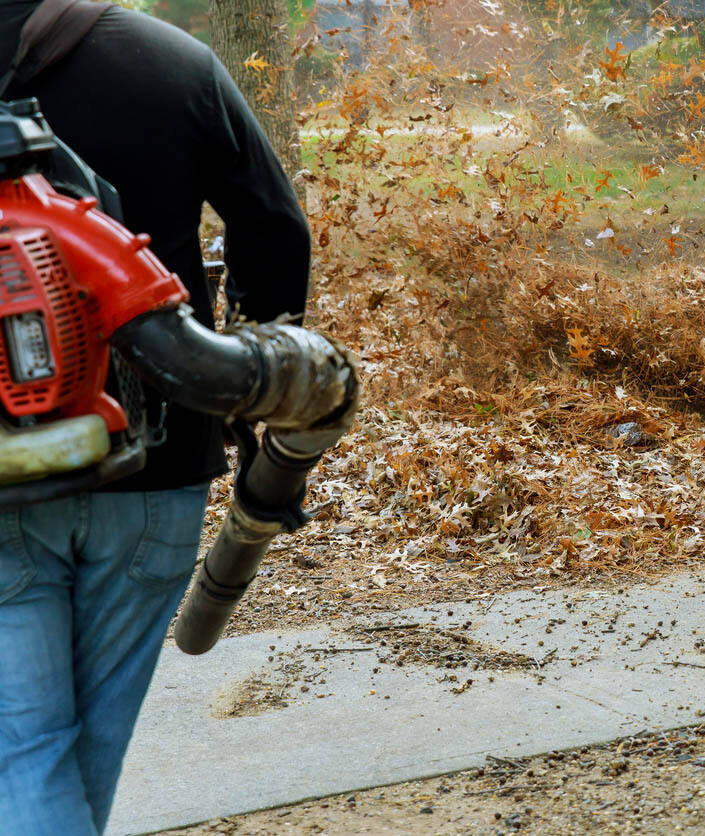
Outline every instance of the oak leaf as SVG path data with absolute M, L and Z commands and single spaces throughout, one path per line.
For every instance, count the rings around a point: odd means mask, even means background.
M 591 355 L 595 352 L 593 347 L 592 349 L 589 339 L 585 336 L 578 325 L 566 330 L 570 347 L 570 356 L 575 359 L 581 364 L 592 363 Z
M 258 55 L 258 51 L 255 51 L 243 62 L 245 67 L 258 73 L 271 66 L 264 58 Z

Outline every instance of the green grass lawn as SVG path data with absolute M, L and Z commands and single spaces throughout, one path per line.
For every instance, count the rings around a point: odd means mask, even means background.
M 401 190 L 409 196 L 429 197 L 453 184 L 466 195 L 490 197 L 497 192 L 490 187 L 483 173 L 487 168 L 504 177 L 504 188 L 513 207 L 536 208 L 552 200 L 561 192 L 556 208 L 563 209 L 573 205 L 581 211 L 591 211 L 590 203 L 619 206 L 623 212 L 659 211 L 666 203 L 672 216 L 703 216 L 705 204 L 704 179 L 697 171 L 676 162 L 668 162 L 658 165 L 628 157 L 630 149 L 600 150 L 599 159 L 588 159 L 580 146 L 565 145 L 549 150 L 526 149 L 507 165 L 510 153 L 507 149 L 472 151 L 472 140 L 462 138 L 462 130 L 454 136 L 385 135 L 363 134 L 355 139 L 348 153 L 331 150 L 340 137 L 328 140 L 315 136 L 305 136 L 302 143 L 304 165 L 316 174 L 326 174 L 339 180 L 344 187 L 345 181 L 390 194 L 390 190 Z M 386 153 L 372 166 L 365 157 L 383 145 Z

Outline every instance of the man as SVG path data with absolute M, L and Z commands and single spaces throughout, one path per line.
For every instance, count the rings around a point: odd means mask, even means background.
M 123 757 L 167 628 L 194 566 L 209 481 L 226 470 L 219 421 L 172 405 L 165 415 L 166 443 L 151 450 L 145 470 L 104 490 L 0 513 L 0 832 L 5 836 L 96 836 L 104 831 Z M 306 224 L 293 192 L 273 152 L 230 77 L 208 48 L 168 24 L 114 6 L 103 13 L 86 37 L 64 58 L 28 81 L 12 83 L 4 98 L 38 97 L 53 131 L 120 192 L 127 228 L 152 235 L 152 250 L 186 283 L 197 318 L 213 326 L 200 256 L 198 230 L 202 202 L 207 199 L 226 223 L 226 261 L 234 281 L 242 315 L 265 322 L 284 312 L 301 316 L 305 304 L 310 245 Z M 24 24 L 40 0 L 0 0 L 0 76 L 10 66 Z M 161 398 L 152 393 L 149 405 L 152 417 L 162 412 Z

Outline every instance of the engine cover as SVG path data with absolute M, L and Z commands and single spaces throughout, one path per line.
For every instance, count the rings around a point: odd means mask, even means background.
M 34 174 L 0 181 L 0 300 L 0 402 L 5 415 L 18 419 L 30 416 L 39 421 L 95 414 L 103 418 L 110 433 L 126 430 L 127 420 L 121 406 L 104 391 L 110 356 L 109 339 L 118 327 L 146 312 L 184 302 L 189 296 L 177 276 L 169 272 L 148 249 L 149 235 L 135 235 L 95 208 L 97 201 L 92 196 L 77 200 L 58 194 L 41 174 Z

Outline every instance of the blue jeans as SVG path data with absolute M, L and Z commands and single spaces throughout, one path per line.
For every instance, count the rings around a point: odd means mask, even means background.
M 208 485 L 169 491 L 141 493 L 89 493 L 0 513 L 0 833 L 4 836 L 98 836 L 105 828 L 127 744 L 156 663 L 166 630 L 194 568 L 208 490 Z

